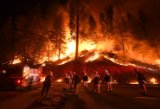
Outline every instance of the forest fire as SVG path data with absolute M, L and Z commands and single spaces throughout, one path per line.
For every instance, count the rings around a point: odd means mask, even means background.
M 86 50 L 90 52 L 94 52 L 95 55 L 90 57 L 85 61 L 92 61 L 99 57 L 98 55 L 104 52 L 114 53 L 121 58 L 109 57 L 108 59 L 121 65 L 130 65 L 130 60 L 134 60 L 139 62 L 148 64 L 153 65 L 159 65 L 159 52 L 158 48 L 151 46 L 150 42 L 145 40 L 139 40 L 141 36 L 147 37 L 144 25 L 143 24 L 147 17 L 145 11 L 138 9 L 139 7 L 135 9 L 136 14 L 126 11 L 125 7 L 122 7 L 126 4 L 122 4 L 118 6 L 115 5 L 114 2 L 107 2 L 111 5 L 104 5 L 100 4 L 101 8 L 97 9 L 96 11 L 92 9 L 86 7 L 94 7 L 91 2 L 85 3 L 87 2 L 80 2 L 79 4 L 81 8 L 79 10 L 79 33 L 79 54 Z M 34 57 L 41 63 L 48 61 L 53 61 L 61 60 L 67 57 L 72 58 L 68 60 L 75 59 L 76 39 L 76 20 L 73 16 L 77 13 L 70 11 L 77 7 L 72 6 L 72 2 L 68 2 L 66 5 L 68 9 L 60 5 L 57 11 L 56 9 L 55 15 L 51 16 L 55 20 L 47 21 L 40 19 L 45 22 L 50 22 L 46 25 L 51 33 L 43 32 L 46 33 L 44 36 L 49 36 L 47 41 L 43 43 L 46 44 L 38 50 L 40 51 L 35 55 L 40 57 Z M 35 27 L 35 31 L 39 31 Z M 158 45 L 157 41 L 154 43 Z M 29 51 L 32 52 L 32 49 Z M 41 30 L 44 31 L 46 30 Z
M 1 50 L 0 54 L 2 62 L 10 60 L 11 64 L 19 63 L 22 61 L 18 57 L 13 60 L 13 57 L 16 55 L 24 57 L 28 57 L 34 60 L 36 64 L 42 64 L 44 68 L 47 66 L 47 62 L 50 63 L 54 63 L 52 70 L 55 66 L 62 67 L 61 71 L 65 65 L 67 66 L 66 71 L 71 70 L 75 70 L 74 65 L 76 67 L 75 63 L 78 59 L 77 65 L 80 70 L 79 65 L 84 71 L 84 68 L 95 66 L 96 70 L 102 72 L 104 68 L 109 66 L 111 72 L 133 72 L 133 68 L 138 67 L 142 68 L 146 68 L 147 70 L 160 69 L 160 58 L 159 43 L 160 39 L 159 30 L 159 25 L 155 26 L 154 24 L 158 24 L 154 21 L 158 21 L 160 20 L 151 17 L 153 13 L 150 12 L 150 8 L 145 7 L 150 7 L 150 3 L 147 0 L 144 4 L 137 2 L 134 8 L 127 4 L 134 4 L 134 1 L 129 1 L 121 2 L 118 0 L 103 0 L 103 2 L 99 0 L 93 0 L 87 1 L 83 0 L 79 0 L 78 6 L 77 8 L 75 4 L 74 0 L 61 0 L 67 2 L 63 4 L 60 1 L 50 0 L 50 3 L 46 4 L 37 3 L 40 5 L 36 5 L 25 14 L 17 14 L 13 15 L 5 16 L 4 21 L 0 29 L 1 42 L 1 46 L 7 44 L 6 48 L 13 48 L 11 49 L 6 49 L 5 47 L 0 47 L 1 48 L 5 48 Z M 93 70 L 88 68 L 91 73 Z M 151 10 L 154 12 L 157 10 Z M 68 67 L 70 64 L 71 68 Z M 78 7 L 79 9 L 76 11 Z M 4 57 L 6 58 L 4 61 Z

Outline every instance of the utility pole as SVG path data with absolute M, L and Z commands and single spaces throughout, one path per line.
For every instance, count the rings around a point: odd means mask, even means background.
M 79 1 L 80 0 L 76 0 L 76 45 L 75 56 L 75 60 L 79 59 L 78 58 L 79 46 L 79 11 L 78 13 L 79 9 L 79 5 L 78 7 Z

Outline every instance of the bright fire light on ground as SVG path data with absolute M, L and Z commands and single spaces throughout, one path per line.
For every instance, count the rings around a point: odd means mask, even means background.
M 153 84 L 158 84 L 157 79 L 153 77 L 153 78 L 150 79 L 150 83 Z
M 138 82 L 136 81 L 132 81 L 128 84 L 138 84 Z
M 63 79 L 60 78 L 55 81 L 59 83 L 63 82 Z

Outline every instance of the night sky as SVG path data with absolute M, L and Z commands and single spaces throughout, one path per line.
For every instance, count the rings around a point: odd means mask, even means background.
M 38 4 L 40 4 L 41 8 L 46 9 L 49 7 L 51 3 L 57 5 L 64 5 L 70 0 L 0 0 L 0 16 L 1 23 L 3 23 L 7 17 L 14 15 L 24 15 L 28 13 Z M 147 21 L 148 19 L 149 24 L 148 24 L 149 29 L 152 29 L 156 32 L 151 34 L 157 34 L 158 31 L 159 33 L 160 17 L 159 11 L 160 9 L 160 1 L 158 0 L 151 0 L 153 1 L 147 0 L 121 0 L 123 4 L 123 5 L 126 9 L 127 10 L 133 13 L 135 13 L 138 8 L 141 8 L 147 14 L 148 18 Z M 94 11 L 95 13 L 109 3 L 114 1 L 115 2 L 119 3 L 119 0 L 100 0 L 102 1 L 96 0 L 92 0 L 91 4 L 93 8 L 92 9 L 91 11 Z M 91 1 L 89 0 L 84 0 L 87 1 Z

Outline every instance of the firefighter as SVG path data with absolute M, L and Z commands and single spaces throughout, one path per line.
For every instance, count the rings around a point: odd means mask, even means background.
M 101 87 L 100 82 L 100 76 L 98 72 L 96 71 L 95 70 L 95 75 L 92 81 L 93 83 L 93 90 L 91 91 L 96 92 L 96 90 L 99 94 L 101 92 L 100 89 L 100 85 Z
M 49 90 L 50 89 L 53 77 L 52 72 L 49 73 L 51 74 L 49 74 L 45 77 L 45 81 L 43 83 L 43 87 L 41 93 L 41 95 L 44 95 L 45 93 L 45 97 L 47 97 Z
M 147 90 L 146 86 L 147 82 L 145 76 L 138 70 L 140 69 L 135 69 L 135 71 L 137 75 L 137 80 L 139 84 L 141 91 L 142 89 L 142 94 L 145 95 L 147 94 Z
M 106 86 L 106 92 L 111 92 L 112 90 L 112 78 L 108 70 L 106 69 L 105 68 L 104 76 L 103 80 Z
M 33 76 L 30 76 L 29 79 L 28 85 L 28 89 L 31 90 L 32 88 L 33 80 Z
M 81 81 L 79 76 L 80 75 L 76 74 L 76 72 L 73 72 L 73 76 L 72 80 L 73 86 L 73 94 L 78 95 L 78 85 L 80 82 Z
M 65 73 L 65 81 L 66 89 L 69 89 L 70 87 L 70 78 L 71 78 L 69 74 L 67 73 Z
M 86 71 L 84 71 L 83 80 L 83 84 L 87 89 L 88 85 L 88 77 Z

